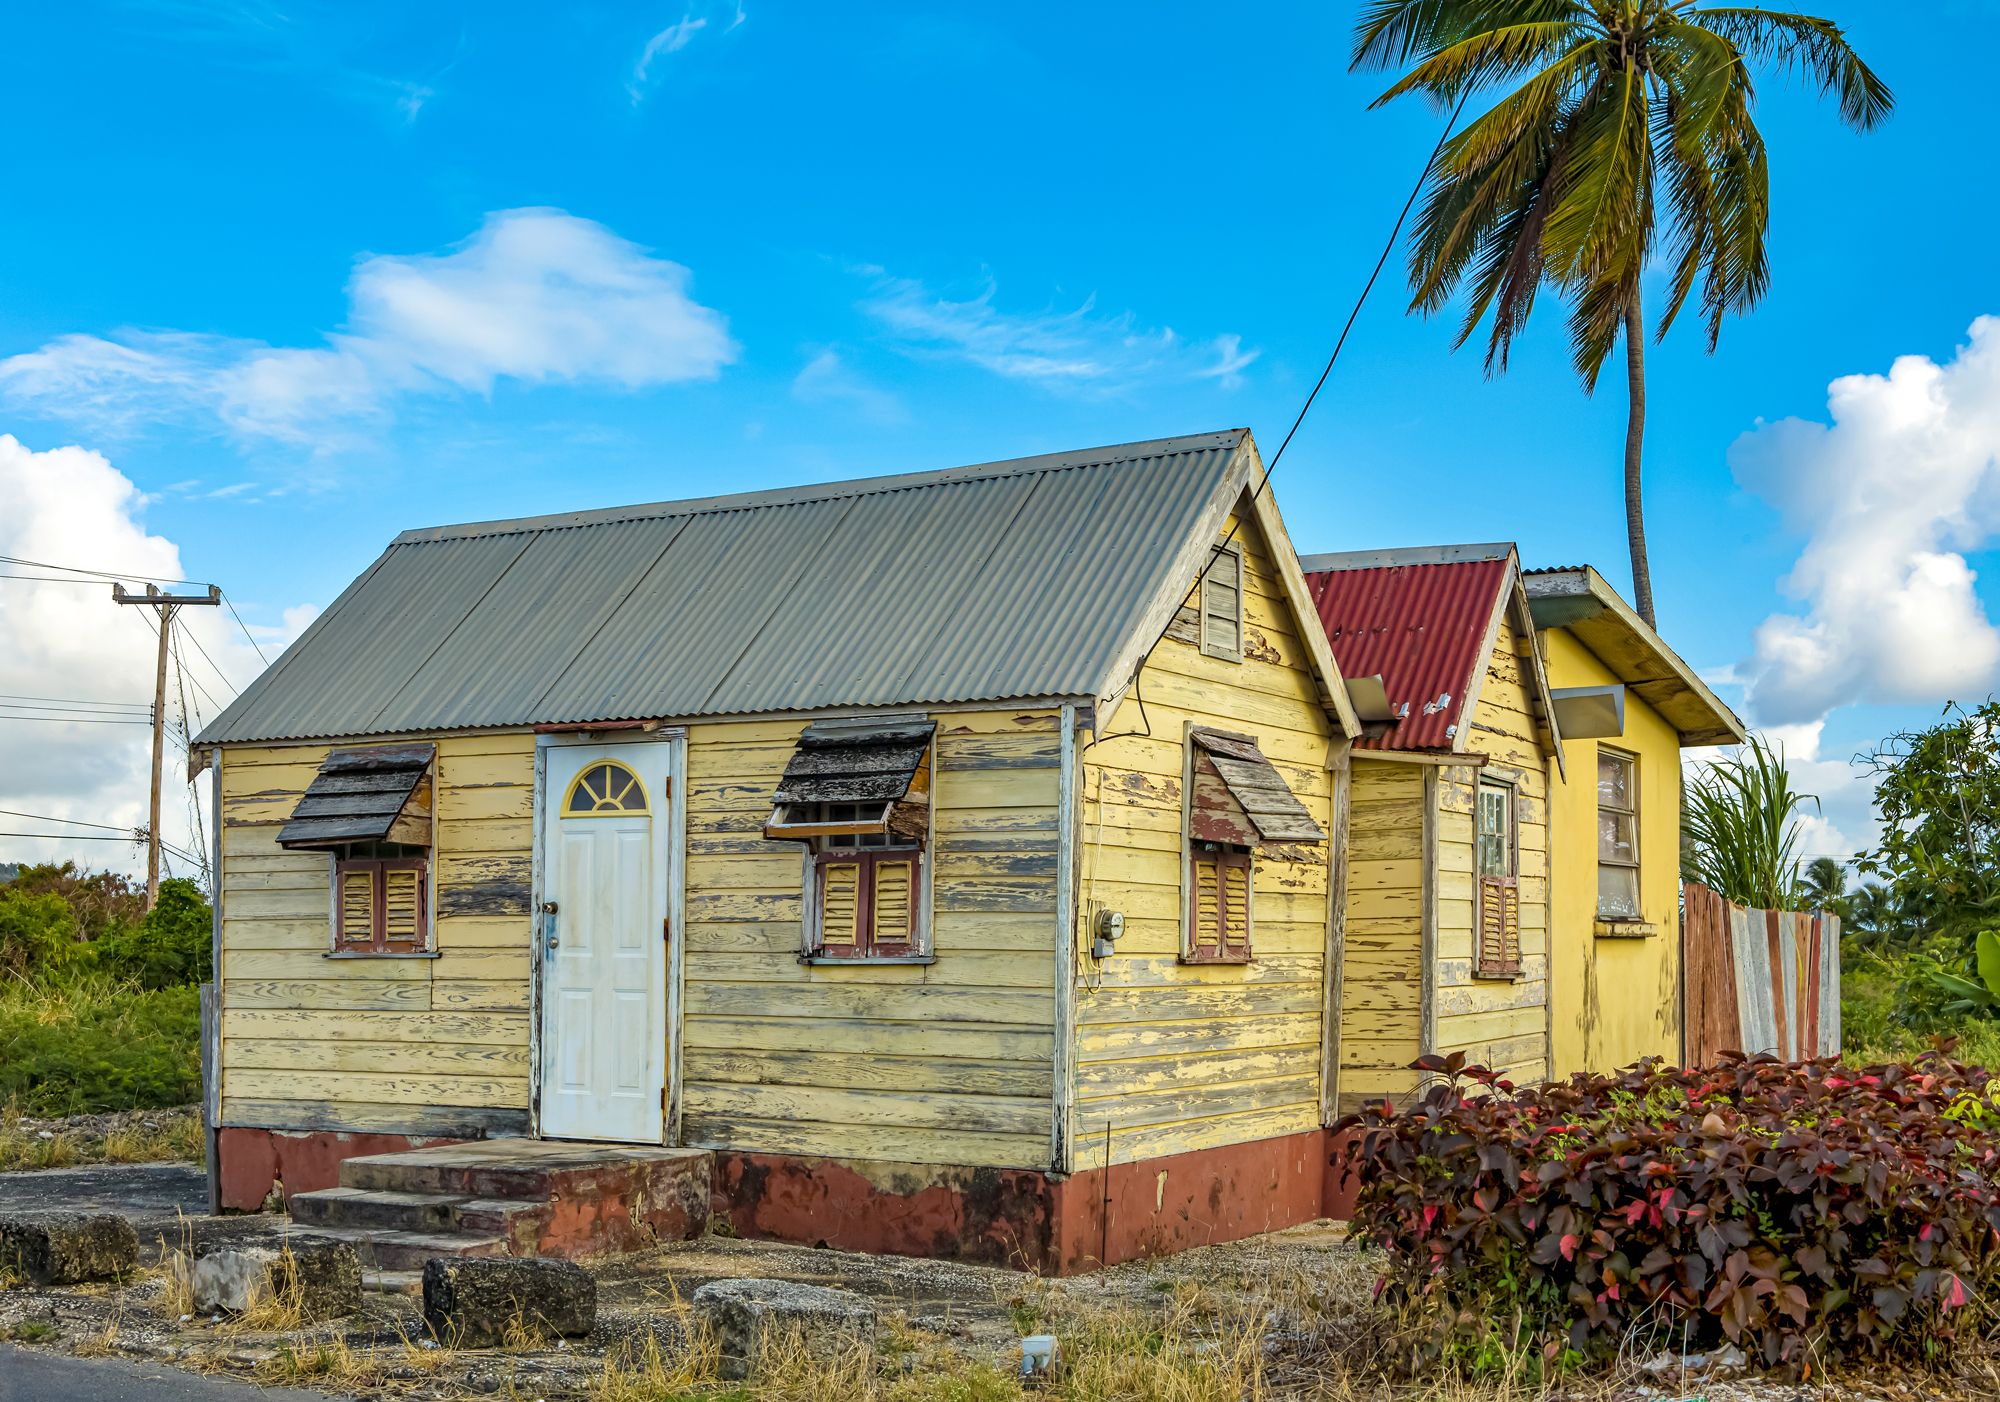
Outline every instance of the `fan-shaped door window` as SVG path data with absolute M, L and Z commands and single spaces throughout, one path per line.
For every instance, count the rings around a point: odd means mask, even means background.
M 607 760 L 588 765 L 577 777 L 568 790 L 562 809 L 562 817 L 617 816 L 650 811 L 644 785 L 634 772 L 621 763 Z

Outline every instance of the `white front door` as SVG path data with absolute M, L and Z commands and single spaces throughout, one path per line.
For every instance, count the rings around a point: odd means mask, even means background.
M 676 742 L 644 741 L 619 744 L 554 744 L 547 750 L 541 806 L 543 873 L 539 922 L 542 968 L 540 1132 L 547 1137 L 658 1143 L 663 1139 L 667 1046 L 666 1013 L 671 762 Z

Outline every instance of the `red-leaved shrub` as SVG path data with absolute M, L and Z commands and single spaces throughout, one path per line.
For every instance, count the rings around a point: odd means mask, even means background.
M 1422 1321 L 1428 1350 L 1482 1359 L 1606 1354 L 1630 1337 L 1651 1348 L 1707 1348 L 1728 1339 L 1768 1365 L 1907 1354 L 1937 1356 L 1953 1342 L 1972 1303 L 2000 1274 L 2000 1088 L 1985 1070 L 1954 1063 L 1943 1047 L 1910 1063 L 1855 1069 L 1835 1059 L 1798 1063 L 1732 1056 L 1712 1069 L 1673 1069 L 1654 1062 L 1523 1090 L 1455 1056 L 1415 1064 L 1440 1078 L 1414 1106 L 1398 1111 L 1385 1102 L 1348 1119 L 1344 1163 L 1362 1179 L 1352 1230 L 1388 1252 L 1384 1294 Z

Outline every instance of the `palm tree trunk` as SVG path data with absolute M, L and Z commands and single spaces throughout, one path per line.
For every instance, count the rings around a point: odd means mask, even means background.
M 1644 528 L 1641 483 L 1642 445 L 1646 412 L 1643 317 L 1639 283 L 1635 275 L 1628 292 L 1625 311 L 1628 388 L 1628 416 L 1624 468 L 1625 507 L 1635 607 L 1648 626 L 1657 627 Z

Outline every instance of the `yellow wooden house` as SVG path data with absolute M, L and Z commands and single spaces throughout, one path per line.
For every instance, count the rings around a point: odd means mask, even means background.
M 1680 935 L 1681 753 L 1686 748 L 1744 743 L 1747 734 L 1739 720 L 1594 568 L 1579 566 L 1527 571 L 1525 588 L 1542 643 L 1562 735 L 1567 774 L 1555 781 L 1551 794 L 1553 981 L 1552 1064 L 1556 1074 L 1621 1067 L 1647 1055 L 1684 1060 L 1683 946 Z
M 1679 919 L 1680 753 L 1684 747 L 1741 742 L 1741 723 L 1593 569 L 1523 571 L 1510 543 L 1306 556 L 1303 563 L 1320 617 L 1364 728 L 1354 750 L 1339 1044 L 1341 1104 L 1412 1094 L 1423 1078 L 1409 1066 L 1419 1055 L 1461 1053 L 1522 1083 L 1628 1064 L 1644 1055 L 1681 1058 L 1682 963 Z
M 904 476 L 403 533 L 195 743 L 218 783 L 216 1177 L 226 1206 L 333 1188 L 345 1160 L 446 1140 L 682 1147 L 709 1155 L 713 1207 L 745 1234 L 1066 1269 L 1312 1219 L 1323 1209 L 1326 1127 L 1334 1113 L 1344 802 L 1355 716 L 1248 432 L 1233 431 Z M 1467 797 L 1410 767 L 1455 823 Z
M 1339 1032 L 1339 1094 L 1344 1106 L 1413 1092 L 1421 1077 L 1409 1067 L 1420 1055 L 1459 1053 L 1526 1083 L 1549 1075 L 1550 783 L 1563 772 L 1548 680 L 1517 557 L 1510 545 L 1314 555 L 1302 560 L 1321 622 L 1365 728 L 1354 749 Z

